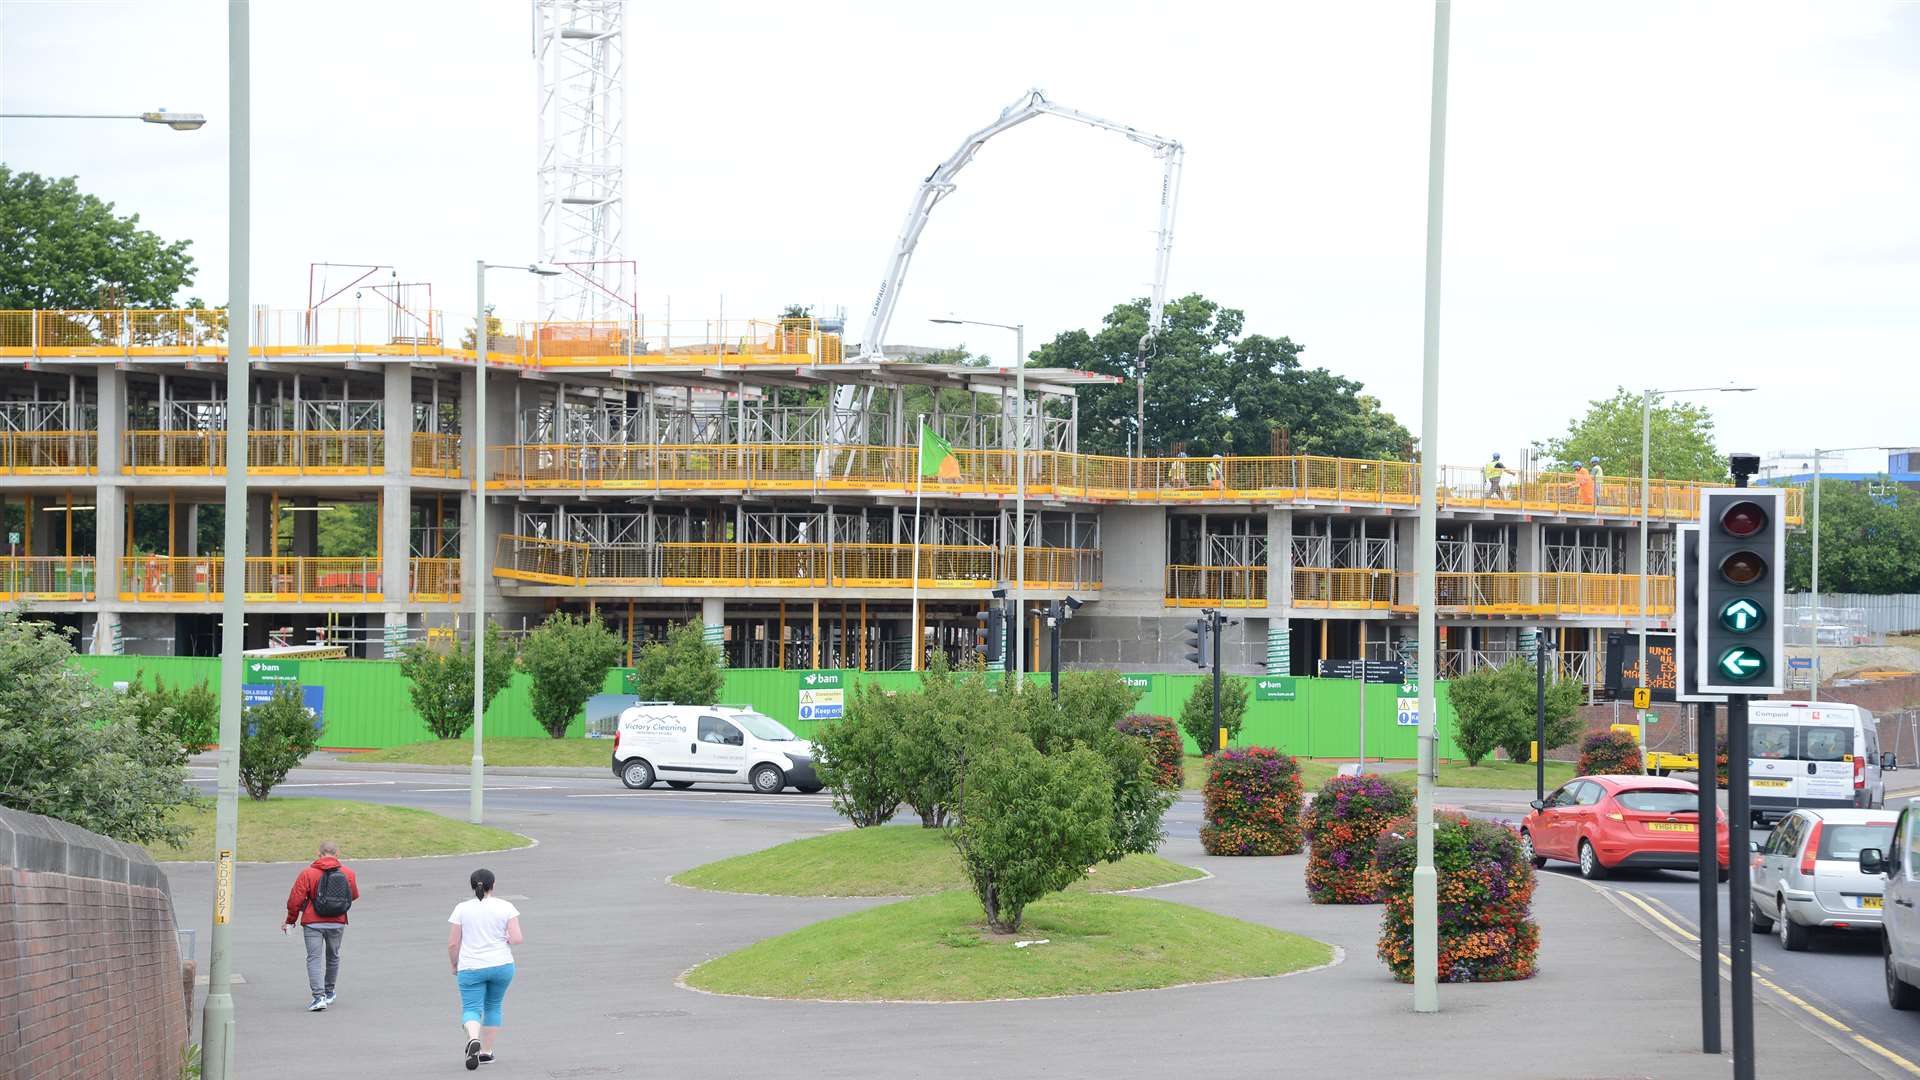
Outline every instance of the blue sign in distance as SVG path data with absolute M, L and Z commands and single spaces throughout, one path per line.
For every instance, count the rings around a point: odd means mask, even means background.
M 324 727 L 324 686 L 300 685 L 300 690 L 303 703 L 313 720 L 316 731 Z M 284 684 L 243 684 L 243 710 L 267 703 Z

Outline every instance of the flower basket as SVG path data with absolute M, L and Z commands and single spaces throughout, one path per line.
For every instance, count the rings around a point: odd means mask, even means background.
M 1530 917 L 1530 901 L 1536 884 L 1532 866 L 1524 859 L 1517 834 L 1507 826 L 1454 814 L 1436 814 L 1434 846 L 1439 908 L 1438 977 L 1441 982 L 1483 982 L 1527 979 L 1536 973 L 1540 928 Z M 1411 817 L 1396 821 L 1377 843 L 1377 862 L 1385 905 L 1377 953 L 1399 982 L 1413 980 L 1413 876 L 1418 854 Z
M 1640 774 L 1644 772 L 1644 765 L 1637 742 L 1625 732 L 1608 731 L 1589 734 L 1583 741 L 1577 771 L 1579 775 L 1609 775 Z
M 1296 759 L 1267 747 L 1222 750 L 1211 757 L 1204 795 L 1206 824 L 1200 832 L 1204 850 L 1211 855 L 1289 855 L 1301 852 L 1303 839 L 1301 825 L 1302 785 Z
M 1117 721 L 1116 728 L 1120 733 L 1143 739 L 1146 743 L 1155 783 L 1163 789 L 1178 790 L 1184 786 L 1184 750 L 1179 729 L 1173 717 L 1147 714 L 1130 714 Z
M 1309 900 L 1318 904 L 1372 904 L 1380 901 L 1381 881 L 1375 860 L 1379 838 L 1389 825 L 1413 812 L 1413 795 L 1407 789 L 1377 775 L 1335 776 L 1323 785 L 1305 812 L 1305 831 L 1310 854 L 1305 878 Z

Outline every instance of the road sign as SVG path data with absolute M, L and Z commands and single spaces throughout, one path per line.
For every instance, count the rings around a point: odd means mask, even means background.
M 1396 702 L 1396 726 L 1415 727 L 1419 726 L 1419 697 L 1397 697 Z
M 1633 705 L 1636 710 L 1645 710 L 1651 707 L 1652 692 L 1650 687 L 1635 687 L 1633 691 Z
M 1121 675 L 1123 683 L 1128 689 L 1140 694 L 1151 693 L 1154 685 L 1154 675 L 1149 674 L 1125 674 Z
M 299 661 L 294 660 L 250 658 L 246 661 L 246 678 L 248 682 L 259 684 L 294 683 L 299 682 Z
M 812 721 L 840 719 L 844 713 L 844 689 L 801 689 L 798 696 L 798 719 L 805 721 Z
M 1365 681 L 1371 683 L 1400 683 L 1406 680 L 1407 676 L 1404 664 L 1397 661 L 1377 661 L 1369 660 L 1364 663 Z M 1353 679 L 1361 677 L 1363 664 L 1361 660 L 1348 658 L 1319 660 L 1316 673 L 1322 678 L 1338 678 Z
M 1674 701 L 1677 688 L 1676 643 L 1675 634 L 1655 632 L 1647 635 L 1647 674 L 1642 678 L 1638 665 L 1639 640 L 1633 632 L 1610 631 L 1605 634 L 1605 666 L 1603 683 L 1608 699 L 1625 700 L 1631 697 L 1630 688 L 1634 686 L 1650 687 L 1655 702 Z
M 1813 665 L 1811 657 L 1789 657 L 1787 661 L 1787 665 L 1789 669 L 1811 669 Z
M 1702 693 L 1752 694 L 1781 693 L 1784 643 L 1779 612 L 1785 605 L 1785 491 L 1780 489 L 1733 488 L 1702 491 L 1699 553 L 1695 569 L 1700 581 L 1700 601 L 1696 615 L 1700 648 L 1695 660 Z
M 1269 677 L 1257 679 L 1254 684 L 1254 701 L 1291 701 L 1296 699 L 1296 686 L 1295 679 L 1290 677 Z

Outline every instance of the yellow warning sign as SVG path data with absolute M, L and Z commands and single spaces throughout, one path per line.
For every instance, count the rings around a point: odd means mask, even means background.
M 1652 699 L 1652 692 L 1650 687 L 1635 687 L 1633 698 L 1633 707 L 1637 710 L 1644 710 L 1650 708 Z

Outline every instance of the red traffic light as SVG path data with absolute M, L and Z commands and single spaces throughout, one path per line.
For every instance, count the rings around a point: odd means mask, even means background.
M 1728 555 L 1719 563 L 1719 572 L 1724 579 L 1732 584 L 1744 586 L 1752 584 L 1765 576 L 1768 562 L 1757 553 L 1747 550 L 1739 550 Z
M 1735 537 L 1744 538 L 1756 535 L 1768 526 L 1769 518 L 1765 509 L 1755 501 L 1741 501 L 1727 508 L 1721 515 L 1720 524 L 1724 532 Z

